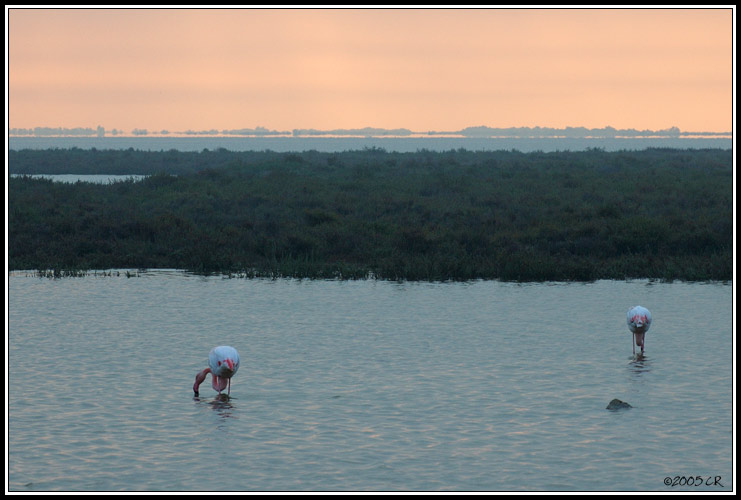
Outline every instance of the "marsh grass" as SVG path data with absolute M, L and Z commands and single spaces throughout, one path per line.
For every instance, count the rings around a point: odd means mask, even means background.
M 236 277 L 287 277 L 332 279 L 447 280 L 494 279 L 513 281 L 589 281 L 599 279 L 732 280 L 732 151 L 655 149 L 613 152 L 598 150 L 546 153 L 448 151 L 444 152 L 390 153 L 377 149 L 339 153 L 207 152 L 200 153 L 78 150 L 11 151 L 9 168 L 44 173 L 47 165 L 63 165 L 70 172 L 106 173 L 106 165 L 115 165 L 118 173 L 148 174 L 147 179 L 102 185 L 86 183 L 64 184 L 27 177 L 9 178 L 9 269 L 101 269 L 171 268 Z

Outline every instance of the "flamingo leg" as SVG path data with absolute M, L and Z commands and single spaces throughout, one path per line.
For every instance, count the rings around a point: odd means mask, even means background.
M 230 395 L 230 386 L 231 378 L 229 378 L 228 381 L 227 390 L 227 394 Z
M 634 334 L 632 343 L 633 351 L 633 355 L 635 355 L 635 336 Z

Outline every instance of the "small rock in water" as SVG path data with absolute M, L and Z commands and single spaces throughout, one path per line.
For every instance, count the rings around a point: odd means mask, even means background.
M 633 408 L 631 407 L 633 406 L 626 402 L 622 401 L 618 399 L 613 399 L 608 405 L 605 409 L 612 410 L 616 410 L 624 408 Z

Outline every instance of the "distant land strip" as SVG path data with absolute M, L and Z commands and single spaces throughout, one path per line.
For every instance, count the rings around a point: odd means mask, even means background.
M 138 128 L 128 131 L 117 129 L 106 129 L 102 126 L 73 128 L 55 127 L 11 128 L 8 133 L 12 137 L 99 137 L 116 136 L 131 137 L 164 136 L 207 137 L 211 136 L 278 137 L 319 137 L 323 136 L 342 137 L 391 137 L 450 136 L 484 138 L 489 137 L 514 138 L 630 138 L 634 137 L 673 138 L 689 136 L 718 137 L 732 137 L 732 132 L 695 132 L 681 131 L 676 127 L 658 130 L 617 129 L 609 126 L 602 128 L 568 127 L 564 128 L 536 127 L 517 127 L 499 128 L 484 126 L 468 127 L 460 130 L 448 131 L 414 131 L 404 128 L 391 129 L 368 127 L 361 128 L 321 130 L 315 129 L 294 129 L 290 131 L 271 130 L 260 126 L 254 128 L 190 130 L 180 131 L 142 129 Z

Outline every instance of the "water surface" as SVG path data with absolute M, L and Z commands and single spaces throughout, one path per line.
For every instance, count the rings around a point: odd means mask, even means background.
M 174 270 L 53 280 L 18 271 L 9 275 L 8 482 L 10 491 L 225 490 L 270 491 L 475 491 L 588 490 L 731 491 L 732 483 L 732 285 L 603 281 L 587 284 L 515 284 L 486 281 L 466 283 L 401 283 L 377 281 L 252 280 L 192 276 Z M 241 366 L 231 385 L 232 398 L 219 398 L 206 381 L 198 398 L 191 393 L 194 375 L 205 366 L 210 347 L 229 343 L 240 351 Z M 633 359 L 624 311 L 636 303 L 650 308 L 654 317 L 643 360 Z M 676 476 L 712 478 L 700 486 L 666 486 L 664 480 Z M 614 397 L 630 403 L 633 409 L 612 412 L 605 409 Z
M 233 151 L 264 151 L 287 152 L 315 150 L 321 152 L 337 152 L 367 148 L 382 148 L 390 152 L 414 152 L 424 149 L 432 151 L 446 151 L 462 148 L 475 151 L 515 150 L 526 152 L 580 151 L 589 148 L 600 148 L 608 151 L 631 150 L 642 150 L 648 148 L 663 148 L 694 149 L 711 148 L 732 149 L 732 138 L 532 138 L 482 138 L 460 137 L 299 137 L 10 137 L 9 149 L 38 149 L 79 147 L 85 149 L 125 149 L 132 148 L 140 150 L 163 151 L 174 149 L 181 151 L 201 151 L 206 148 L 212 150 L 223 148 Z
M 129 181 L 138 181 L 147 177 L 146 175 L 126 174 L 11 174 L 11 176 L 16 177 L 28 176 L 34 178 L 42 178 L 49 179 L 55 182 L 66 183 L 71 183 L 84 182 L 98 184 L 111 184 L 116 182 Z

